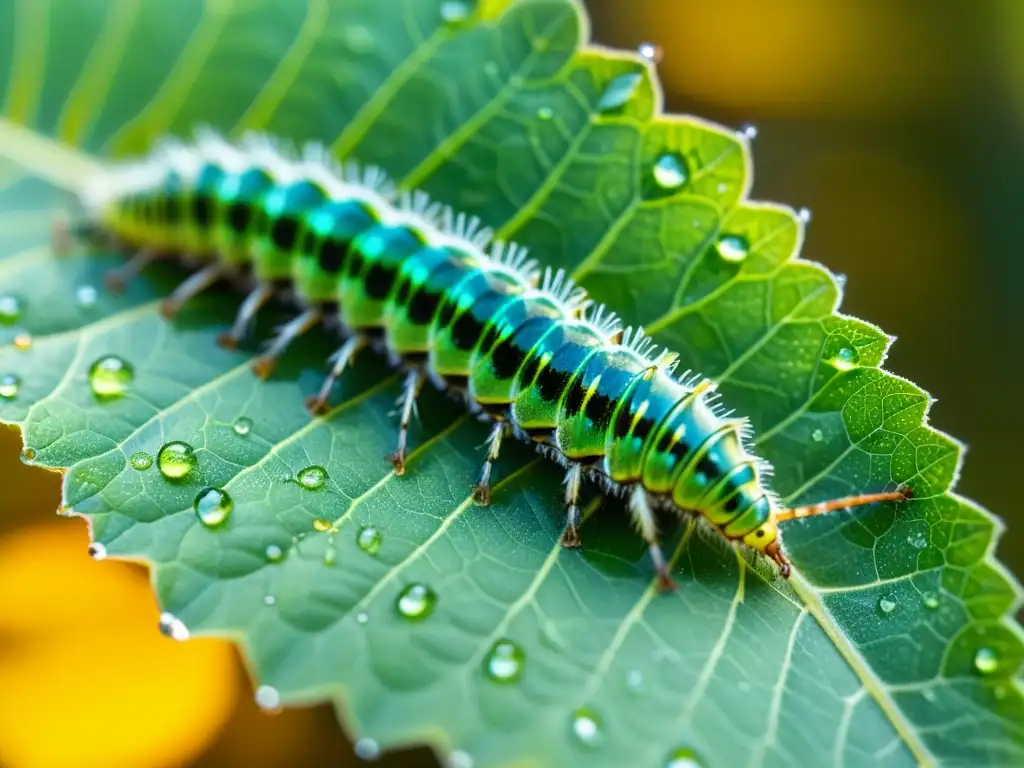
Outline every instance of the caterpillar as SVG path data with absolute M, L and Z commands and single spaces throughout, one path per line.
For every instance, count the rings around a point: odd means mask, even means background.
M 722 412 L 712 380 L 677 371 L 679 355 L 655 346 L 641 328 L 625 328 L 615 314 L 596 304 L 560 270 L 543 269 L 517 244 L 494 241 L 492 229 L 419 193 L 399 190 L 379 168 L 336 162 L 322 146 L 311 145 L 298 152 L 266 136 L 248 135 L 233 143 L 204 128 L 190 141 L 168 138 L 145 158 L 110 165 L 80 191 L 85 217 L 74 229 L 75 236 L 106 238 L 131 257 L 107 275 L 107 286 L 116 291 L 151 261 L 175 257 L 195 270 L 161 303 L 162 314 L 171 319 L 189 299 L 225 279 L 249 286 L 234 323 L 217 341 L 232 349 L 246 337 L 259 310 L 286 291 L 299 314 L 282 326 L 251 367 L 258 377 L 269 378 L 285 348 L 319 323 L 334 322 L 342 339 L 320 391 L 305 402 L 312 418 L 328 413 L 332 387 L 355 356 L 366 348 L 383 354 L 403 375 L 397 445 L 390 459 L 397 475 L 404 474 L 408 429 L 419 390 L 427 381 L 460 397 L 470 411 L 491 425 L 481 472 L 472 494 L 482 504 L 490 503 L 493 466 L 506 437 L 532 442 L 542 454 L 564 465 L 566 519 L 561 545 L 580 547 L 580 489 L 584 478 L 596 480 L 606 494 L 623 497 L 635 527 L 647 544 L 660 588 L 674 588 L 658 539 L 656 511 L 702 516 L 720 536 L 767 556 L 788 579 L 792 567 L 779 545 L 778 526 L 783 521 L 881 501 L 901 501 L 912 497 L 908 486 L 786 509 L 768 487 L 771 466 L 751 451 L 749 421 Z

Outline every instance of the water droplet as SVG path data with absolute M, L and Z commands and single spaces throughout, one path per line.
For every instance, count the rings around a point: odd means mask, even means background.
M 525 661 L 525 655 L 521 648 L 509 640 L 500 640 L 494 644 L 485 660 L 485 669 L 488 676 L 491 680 L 501 683 L 509 683 L 517 681 L 521 677 Z
M 247 436 L 250 432 L 254 422 L 249 417 L 240 417 L 233 423 L 233 431 L 240 436 Z
M 7 400 L 11 400 L 15 398 L 19 392 L 21 381 L 17 375 L 8 373 L 0 376 L 0 398 Z
M 933 610 L 939 607 L 940 603 L 938 596 L 934 593 L 929 593 L 924 596 L 924 605 L 928 608 Z
M 208 528 L 213 528 L 224 524 L 230 516 L 233 509 L 233 501 L 226 491 L 216 488 L 207 488 L 197 495 L 194 502 L 194 509 L 201 523 Z
M 93 560 L 100 561 L 105 559 L 107 555 L 106 547 L 102 543 L 94 542 L 88 546 L 88 554 Z
M 595 745 L 600 741 L 602 734 L 602 726 L 600 721 L 594 712 L 589 709 L 584 708 L 576 711 L 573 715 L 571 726 L 572 732 L 576 739 L 582 743 L 589 746 Z
M 974 662 L 975 668 L 982 674 L 990 674 L 995 672 L 998 668 L 999 660 L 995 651 L 988 647 L 981 647 L 975 652 Z
M 272 563 L 276 563 L 282 561 L 285 555 L 283 548 L 275 544 L 270 544 L 265 549 L 265 555 L 267 560 Z
M 920 550 L 924 549 L 927 545 L 927 541 L 925 537 L 921 535 L 915 537 L 907 536 L 907 543 L 911 545 L 914 548 Z
M 360 624 L 364 624 L 368 623 L 369 619 L 369 614 L 366 611 L 360 612 L 356 615 L 356 621 Z
M 417 583 L 407 586 L 400 594 L 397 601 L 397 608 L 400 614 L 409 620 L 422 620 L 428 617 L 433 611 L 437 601 L 437 596 L 427 585 Z
M 382 536 L 378 529 L 372 526 L 366 526 L 361 529 L 357 536 L 357 543 L 360 549 L 372 556 L 377 554 L 380 549 L 382 541 Z
M 15 348 L 19 351 L 26 351 L 30 349 L 33 343 L 33 338 L 28 332 L 19 332 L 14 336 L 13 343 Z
M 642 80 L 642 76 L 638 73 L 622 74 L 613 79 L 608 85 L 598 101 L 597 108 L 600 112 L 610 112 L 622 108 L 634 95 Z
M 330 532 L 332 529 L 332 524 L 330 521 L 323 519 L 316 519 L 312 522 L 312 526 L 315 531 L 322 532 Z
M 685 747 L 680 747 L 673 751 L 668 757 L 665 763 L 665 768 L 699 768 L 702 764 L 693 750 Z
M 135 470 L 142 471 L 149 469 L 153 463 L 153 457 L 145 451 L 139 451 L 132 454 L 129 459 L 130 464 Z
M 37 450 L 31 447 L 26 447 L 22 449 L 20 454 L 20 458 L 23 463 L 30 463 L 34 461 L 37 456 Z
M 447 763 L 449 768 L 473 768 L 474 762 L 472 756 L 464 750 L 455 750 L 449 755 Z
M 754 140 L 758 134 L 758 129 L 753 124 L 746 124 L 740 127 L 739 133 L 742 138 L 748 141 Z
M 449 24 L 458 24 L 466 21 L 471 12 L 470 3 L 465 0 L 445 0 L 440 7 L 440 13 L 443 21 Z
M 797 217 L 800 222 L 806 224 L 810 222 L 812 218 L 812 213 L 810 209 L 806 207 L 801 207 L 797 212 Z
M 488 75 L 493 77 L 497 75 L 499 71 L 499 68 L 496 62 L 488 60 L 483 66 L 483 71 Z
M 357 740 L 354 745 L 354 751 L 357 756 L 364 760 L 374 760 L 378 759 L 381 753 L 380 747 L 377 741 L 371 738 L 364 737 Z
M 655 183 L 664 190 L 676 190 L 683 186 L 689 178 L 684 158 L 679 153 L 666 153 L 659 156 L 653 167 L 652 173 Z
M 337 550 L 332 544 L 325 549 L 322 557 L 322 561 L 325 566 L 334 566 L 337 561 Z
M 21 300 L 17 297 L 11 294 L 4 294 L 0 296 L 0 324 L 7 325 L 12 325 L 20 319 L 23 309 Z
M 878 605 L 879 609 L 882 613 L 887 615 L 892 613 L 897 608 L 897 603 L 888 597 L 883 597 L 879 599 Z
M 724 194 L 728 190 L 728 186 L 725 182 L 721 182 L 717 185 L 716 189 L 719 194 Z
M 186 625 L 171 613 L 165 612 L 160 614 L 159 623 L 159 631 L 165 636 L 177 641 L 184 641 L 189 638 L 190 633 Z
M 818 442 L 822 442 L 824 439 L 824 435 L 822 429 L 814 429 L 811 435 L 813 441 Z
M 537 118 L 543 121 L 547 121 L 552 119 L 554 115 L 553 109 L 549 107 L 541 107 L 536 111 Z
M 310 490 L 317 490 L 322 488 L 327 478 L 327 472 L 323 467 L 314 465 L 300 470 L 296 478 L 298 483 L 303 487 Z
M 100 358 L 93 363 L 89 370 L 88 378 L 91 389 L 94 395 L 101 399 L 119 397 L 126 393 L 134 377 L 134 368 L 130 363 L 116 356 L 109 355 Z
M 274 687 L 267 685 L 260 685 L 255 692 L 255 701 L 259 708 L 268 712 L 275 712 L 281 710 L 281 697 L 279 691 Z
M 264 596 L 263 600 L 264 604 L 268 606 L 272 606 L 276 604 L 276 600 L 275 596 L 269 594 Z
M 859 360 L 859 355 L 854 349 L 847 347 L 842 347 L 830 362 L 833 367 L 840 371 L 849 371 L 856 367 Z
M 91 285 L 86 284 L 77 287 L 76 292 L 76 299 L 79 305 L 84 308 L 90 308 L 94 306 L 98 297 L 97 289 Z
M 656 64 L 661 61 L 663 54 L 663 49 L 659 46 L 653 43 L 645 42 L 638 47 L 638 51 L 641 56 L 649 61 Z
M 373 35 L 366 27 L 359 25 L 351 25 L 346 28 L 343 34 L 346 42 L 351 49 L 357 53 L 365 53 L 373 50 L 375 42 Z
M 197 461 L 193 447 L 183 441 L 171 441 L 162 446 L 157 455 L 157 465 L 160 472 L 166 479 L 177 480 L 186 477 L 196 467 Z
M 644 682 L 643 673 L 639 670 L 632 670 L 627 674 L 626 681 L 627 688 L 632 692 L 637 692 L 642 689 Z
M 744 237 L 736 235 L 724 235 L 717 240 L 716 249 L 720 257 L 725 261 L 734 263 L 743 261 L 748 256 L 750 247 L 748 242 Z

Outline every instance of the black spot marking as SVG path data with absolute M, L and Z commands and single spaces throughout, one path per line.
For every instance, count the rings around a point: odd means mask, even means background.
M 412 298 L 408 306 L 408 316 L 411 322 L 417 325 L 424 325 L 430 322 L 436 311 L 440 298 L 440 293 L 432 293 L 425 287 L 421 287 Z
M 452 339 L 455 346 L 459 349 L 465 351 L 471 350 L 479 340 L 483 330 L 483 324 L 474 315 L 472 311 L 465 311 L 454 324 L 452 331 Z
M 505 340 L 495 347 L 492 357 L 492 363 L 495 376 L 500 380 L 512 378 L 522 364 L 525 355 L 518 347 L 509 340 Z
M 348 249 L 348 243 L 332 238 L 326 238 L 322 244 L 319 256 L 319 265 L 322 270 L 330 274 L 334 274 L 338 272 L 342 269 Z
M 368 297 L 375 299 L 383 299 L 387 297 L 393 287 L 396 274 L 395 270 L 386 267 L 379 263 L 375 263 L 371 268 L 365 279 L 365 290 Z
M 299 224 L 296 218 L 289 216 L 279 218 L 273 225 L 271 238 L 277 248 L 284 252 L 291 251 L 295 244 L 299 233 Z
M 199 228 L 204 229 L 208 228 L 212 219 L 212 201 L 208 195 L 200 193 L 195 196 L 193 200 L 193 215 L 196 224 Z
M 566 413 L 569 417 L 578 415 L 583 407 L 586 392 L 582 385 L 581 377 L 577 377 L 570 386 L 567 394 L 565 406 Z
M 541 374 L 538 380 L 538 391 L 543 399 L 550 402 L 557 401 L 569 382 L 570 376 L 569 372 L 557 369 L 549 364 Z
M 228 216 L 228 222 L 231 229 L 240 234 L 244 233 L 250 224 L 252 217 L 252 208 L 250 204 L 243 202 L 236 202 L 229 207 Z

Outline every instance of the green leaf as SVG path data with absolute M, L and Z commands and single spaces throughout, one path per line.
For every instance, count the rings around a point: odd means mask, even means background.
M 159 3 L 10 0 L 0 4 L 0 156 L 0 298 L 20 305 L 0 329 L 0 370 L 11 398 L 0 399 L 0 420 L 20 426 L 36 463 L 66 469 L 65 503 L 92 521 L 94 538 L 113 556 L 147 560 L 170 632 L 237 636 L 251 663 L 265 703 L 332 699 L 364 749 L 424 741 L 461 764 L 660 765 L 691 754 L 702 764 L 1018 764 L 1024 761 L 1024 705 L 1016 676 L 1024 646 L 1009 613 L 1020 603 L 1020 589 L 992 558 L 998 520 L 952 491 L 962 448 L 925 424 L 930 398 L 914 385 L 879 369 L 891 340 L 872 325 L 836 313 L 840 290 L 827 270 L 797 258 L 802 226 L 789 208 L 748 202 L 750 162 L 743 138 L 695 119 L 660 115 L 660 92 L 649 65 L 639 57 L 583 46 L 586 22 L 571 0 L 488 1 L 462 7 L 459 0 L 265 0 Z M 90 155 L 141 151 L 165 133 L 187 133 L 199 121 L 236 135 L 247 127 L 330 145 L 337 154 L 381 164 L 407 187 L 419 187 L 529 246 L 544 263 L 569 268 L 597 298 L 647 328 L 695 369 L 720 381 L 724 401 L 754 422 L 759 450 L 776 468 L 775 489 L 792 504 L 910 481 L 915 501 L 784 524 L 783 537 L 797 570 L 790 583 L 688 524 L 666 533 L 679 592 L 657 595 L 645 549 L 616 503 L 590 498 L 582 551 L 561 551 L 559 472 L 520 445 L 503 452 L 493 505 L 479 508 L 469 498 L 486 430 L 437 393 L 424 394 L 408 474 L 394 478 L 384 457 L 393 448 L 397 379 L 369 355 L 344 377 L 337 406 L 326 420 L 309 421 L 301 403 L 319 384 L 333 341 L 324 333 L 296 346 L 271 382 L 253 378 L 246 353 L 221 351 L 213 342 L 235 311 L 235 297 L 209 296 L 168 324 L 154 308 L 181 272 L 154 269 L 119 297 L 102 290 L 102 276 L 121 256 L 109 253 L 51 254 L 50 223 L 93 166 Z M 178 440 L 195 448 L 197 468 L 178 482 L 132 466 L 130 457 Z M 110 354 L 129 362 L 134 372 L 124 396 L 97 398 L 90 385 L 90 367 Z M 205 488 L 225 489 L 234 505 L 223 526 L 203 527 L 192 506 Z M 298 473 L 314 465 L 327 470 L 322 488 L 304 488 Z

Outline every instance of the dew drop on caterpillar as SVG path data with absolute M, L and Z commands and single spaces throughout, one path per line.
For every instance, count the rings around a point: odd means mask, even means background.
M 641 328 L 623 328 L 615 314 L 595 304 L 561 270 L 541 269 L 519 245 L 492 241 L 492 231 L 475 218 L 456 213 L 419 192 L 398 191 L 379 168 L 338 163 L 318 144 L 298 152 L 266 136 L 250 135 L 233 145 L 210 130 L 200 130 L 192 143 L 169 138 L 144 159 L 110 167 L 81 192 L 87 219 L 72 230 L 64 227 L 57 233 L 62 244 L 71 233 L 103 236 L 131 255 L 125 263 L 108 275 L 107 285 L 117 290 L 152 260 L 175 257 L 193 270 L 161 305 L 169 319 L 190 299 L 224 277 L 250 286 L 231 328 L 218 342 L 232 348 L 244 338 L 260 309 L 286 286 L 298 310 L 252 365 L 258 377 L 272 376 L 277 360 L 295 340 L 326 319 L 336 320 L 342 338 L 321 389 L 305 403 L 312 417 L 328 412 L 332 387 L 354 357 L 368 348 L 383 350 L 391 364 L 404 372 L 399 408 L 400 422 L 392 461 L 396 475 L 405 473 L 408 428 L 416 397 L 426 381 L 461 396 L 469 408 L 491 422 L 486 455 L 473 495 L 483 504 L 490 501 L 493 467 L 505 438 L 523 439 L 566 468 L 564 547 L 580 546 L 578 496 L 584 479 L 595 480 L 606 494 L 623 497 L 636 528 L 647 543 L 661 588 L 673 586 L 658 540 L 654 510 L 701 515 L 720 536 L 768 556 L 786 578 L 791 568 L 777 541 L 777 523 L 867 503 L 910 499 L 906 486 L 786 510 L 766 485 L 771 468 L 751 451 L 747 421 L 723 415 L 710 380 L 676 372 L 677 354 L 657 348 Z

